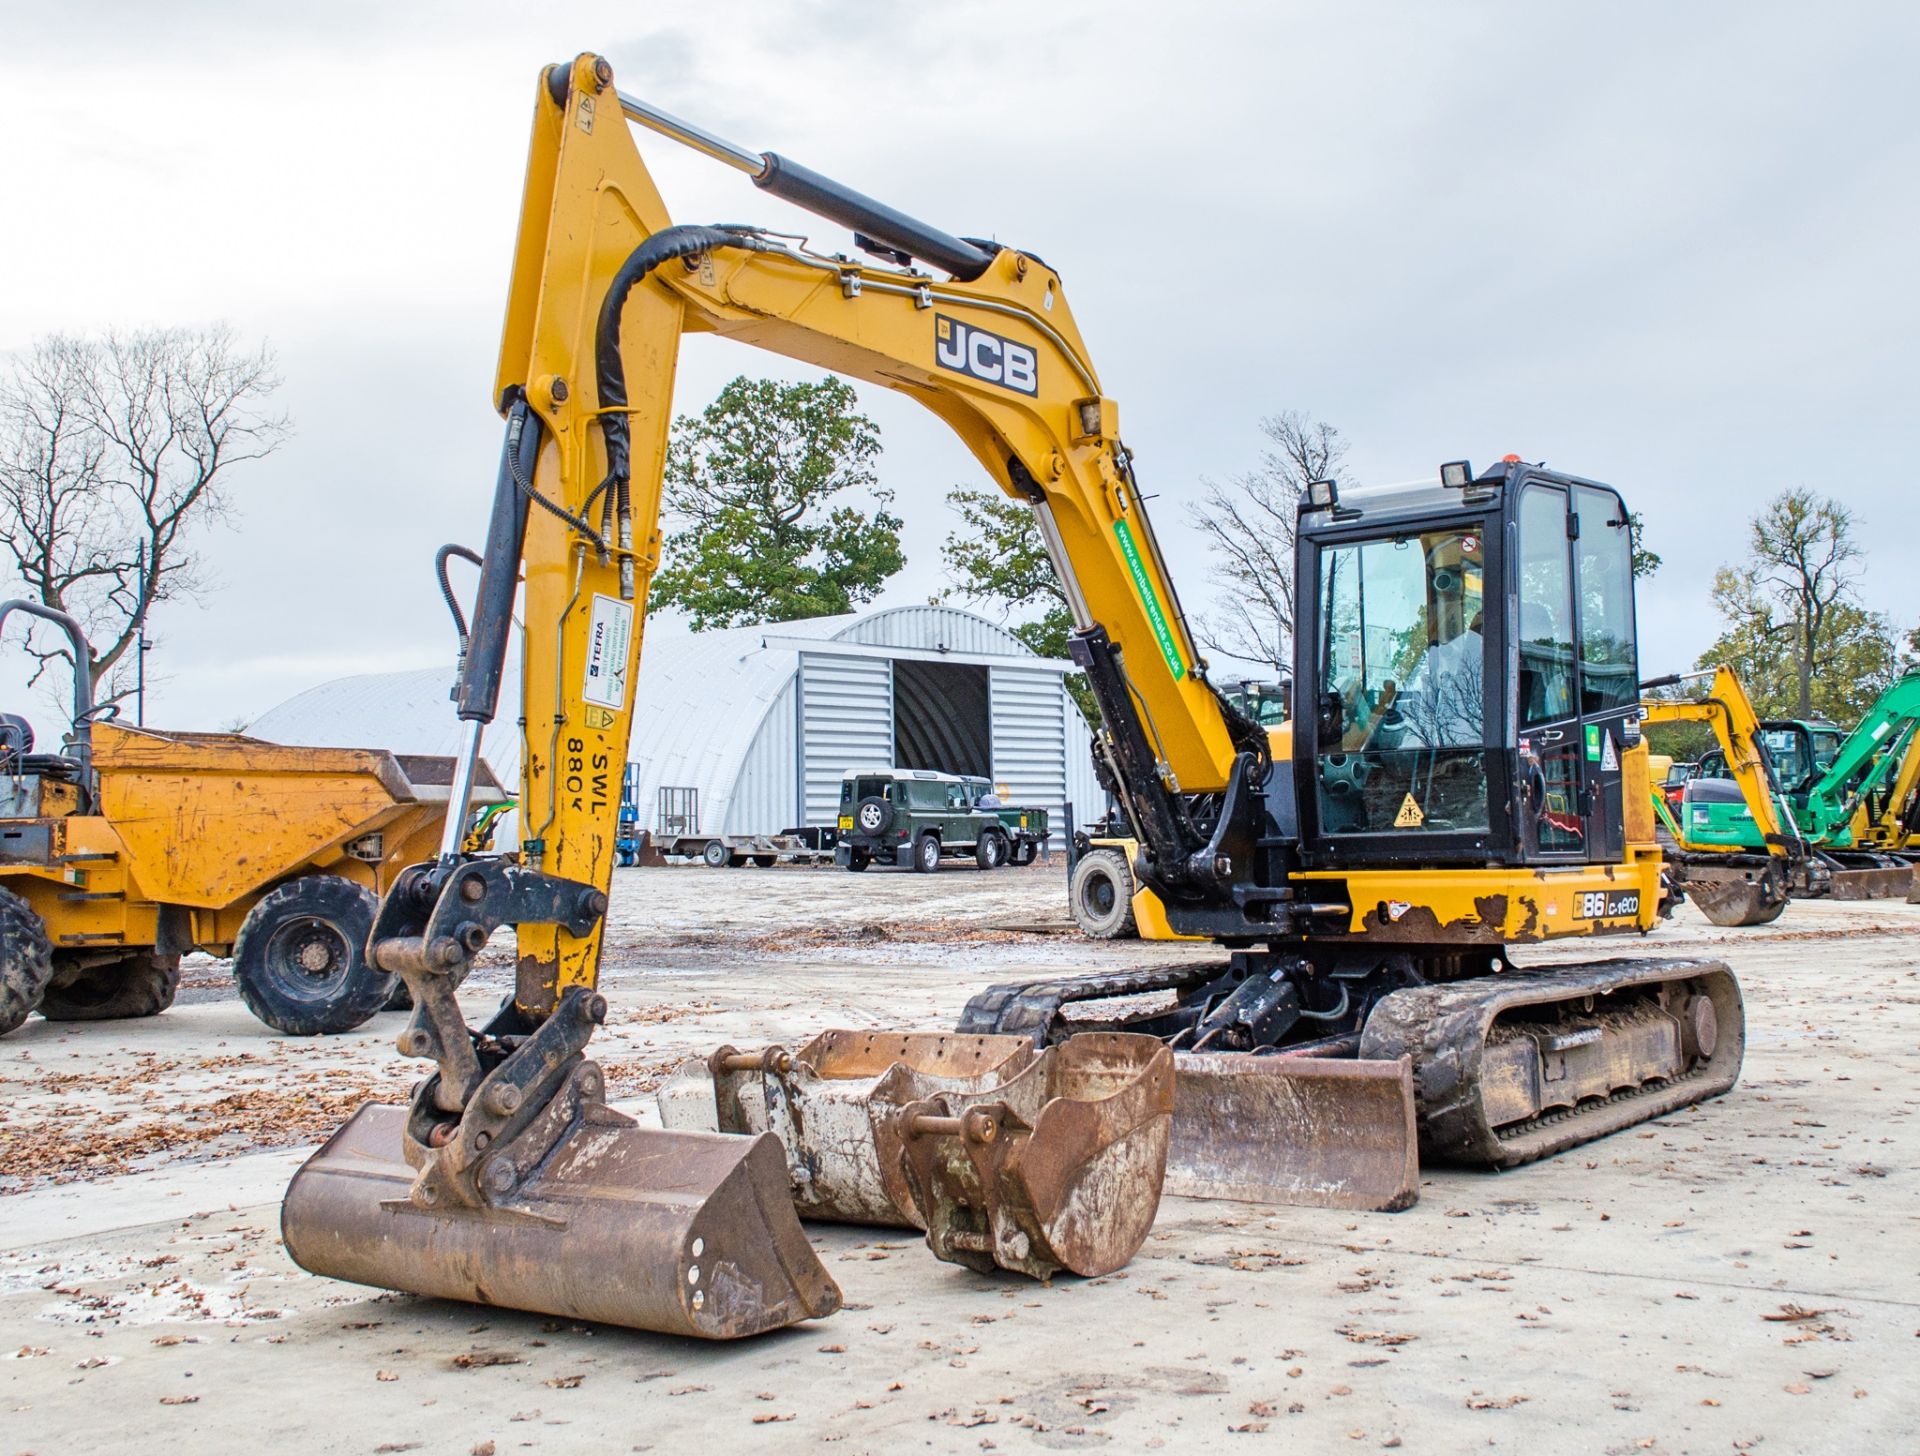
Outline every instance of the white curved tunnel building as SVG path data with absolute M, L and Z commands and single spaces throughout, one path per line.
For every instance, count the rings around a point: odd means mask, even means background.
M 698 833 L 749 834 L 834 824 L 843 772 L 885 765 L 985 775 L 1007 786 L 1010 801 L 1049 809 L 1055 848 L 1064 842 L 1063 808 L 1071 801 L 1079 822 L 1103 810 L 1083 720 L 1063 682 L 1073 665 L 1037 656 L 1007 630 L 971 612 L 943 606 L 914 606 L 697 633 L 658 617 L 649 623 L 643 652 L 630 753 L 642 828 L 657 829 L 662 789 L 693 790 Z M 247 731 L 281 743 L 375 747 L 401 752 L 452 754 L 460 731 L 449 698 L 450 668 L 340 678 L 305 691 L 263 714 Z M 484 756 L 503 784 L 516 785 L 521 761 L 517 660 L 509 662 L 499 716 L 485 734 Z M 499 842 L 511 842 L 515 831 L 505 824 Z

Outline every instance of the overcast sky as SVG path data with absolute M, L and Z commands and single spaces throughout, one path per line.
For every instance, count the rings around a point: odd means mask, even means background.
M 1297 3 L 640 4 L 6 4 L 1 61 L 0 352 L 48 332 L 224 321 L 277 350 L 296 434 L 277 456 L 234 477 L 238 524 L 208 537 L 215 589 L 156 617 L 150 724 L 226 727 L 334 675 L 447 662 L 452 642 L 429 568 L 439 542 L 482 538 L 500 429 L 489 400 L 534 87 L 541 64 L 592 48 L 612 60 L 619 85 L 757 150 L 777 150 L 956 233 L 996 236 L 1057 266 L 1137 461 L 1189 607 L 1206 599 L 1206 556 L 1178 504 L 1258 459 L 1262 415 L 1302 408 L 1340 427 L 1361 480 L 1421 478 L 1446 459 L 1517 453 L 1615 483 L 1641 511 L 1666 567 L 1641 593 L 1642 661 L 1649 673 L 1687 666 L 1717 632 L 1706 589 L 1756 503 L 1806 483 L 1853 506 L 1870 550 L 1863 595 L 1904 630 L 1920 621 L 1920 520 L 1911 473 L 1920 382 L 1920 8 L 1913 5 Z M 937 588 L 946 489 L 979 478 L 969 456 L 917 405 L 863 386 L 907 528 L 909 564 L 882 601 L 921 602 Z M 678 221 L 799 221 L 735 174 L 644 133 L 641 145 Z M 799 374 L 771 355 L 695 338 L 682 355 L 680 407 L 698 409 L 735 373 Z M 26 707 L 47 741 L 64 725 L 42 700 L 26 698 L 12 640 L 0 656 L 0 704 Z M 847 246 L 831 225 L 808 222 L 817 242 Z

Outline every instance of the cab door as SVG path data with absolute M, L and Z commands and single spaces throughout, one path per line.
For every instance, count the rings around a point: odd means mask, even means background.
M 1518 549 L 1515 560 L 1516 735 L 1515 814 L 1523 857 L 1530 862 L 1584 862 L 1587 857 L 1590 798 L 1583 762 L 1584 742 L 1579 708 L 1569 494 L 1561 485 L 1532 482 L 1523 487 L 1517 518 Z
M 1625 856 L 1622 755 L 1638 737 L 1637 657 L 1635 650 L 1631 532 L 1619 496 L 1602 488 L 1533 481 L 1525 485 L 1517 512 L 1518 553 L 1515 576 L 1516 728 L 1515 802 L 1523 856 L 1530 862 L 1611 863 Z
M 1638 668 L 1634 594 L 1632 529 L 1625 506 L 1612 490 L 1578 483 L 1572 489 L 1571 545 L 1573 549 L 1583 763 L 1590 800 L 1588 819 L 1588 857 L 1595 863 L 1616 863 L 1625 857 L 1625 836 L 1623 755 L 1639 738 Z

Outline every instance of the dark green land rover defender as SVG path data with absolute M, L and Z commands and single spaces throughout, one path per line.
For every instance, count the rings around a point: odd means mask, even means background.
M 849 772 L 842 783 L 835 862 L 857 872 L 877 861 L 928 873 L 939 870 L 943 856 L 970 855 L 981 869 L 1032 863 L 1047 840 L 1048 817 L 1045 809 L 1004 806 L 988 780 L 923 770 L 881 769 Z

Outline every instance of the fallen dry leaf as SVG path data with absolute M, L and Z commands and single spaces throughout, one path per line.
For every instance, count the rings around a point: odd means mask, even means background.
M 565 1390 L 578 1388 L 584 1380 L 584 1375 L 579 1373 L 562 1376 L 557 1376 L 546 1380 L 542 1383 L 550 1388 Z
M 182 1406 L 197 1403 L 201 1397 L 194 1395 L 174 1395 L 160 1397 L 160 1403 L 169 1406 Z
M 525 1363 L 518 1353 L 506 1350 L 475 1350 L 455 1356 L 450 1363 L 452 1368 L 464 1370 Z
M 1466 1408 L 1474 1410 L 1508 1409 L 1527 1402 L 1531 1397 L 1517 1394 L 1505 1397 L 1469 1397 L 1466 1401 Z
M 382 1369 L 376 1371 L 375 1377 L 377 1381 L 384 1383 L 390 1383 L 398 1380 L 398 1376 L 395 1372 L 388 1370 Z
M 796 1417 L 794 1413 L 774 1413 L 770 1412 L 752 1416 L 752 1424 L 767 1424 L 793 1421 Z
M 1784 1391 L 1789 1394 L 1802 1395 L 1809 1393 L 1810 1387 L 1803 1382 L 1790 1382 L 1783 1387 Z
M 496 1450 L 496 1443 L 491 1440 L 485 1440 L 472 1445 L 469 1456 L 495 1456 Z
M 1810 1309 L 1790 1303 L 1782 1305 L 1777 1313 L 1768 1313 L 1761 1316 L 1763 1320 L 1773 1322 L 1797 1322 L 1815 1319 L 1829 1310 L 1820 1308 Z
M 711 1390 L 712 1386 L 708 1384 L 687 1384 L 668 1389 L 667 1394 L 671 1396 L 678 1396 Z

